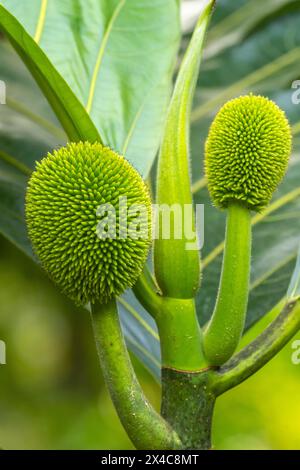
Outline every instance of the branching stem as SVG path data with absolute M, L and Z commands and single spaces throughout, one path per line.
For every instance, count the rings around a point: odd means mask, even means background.
M 96 343 L 105 381 L 111 394 L 112 399 L 121 421 L 128 435 L 137 449 L 175 449 L 180 448 L 180 441 L 176 434 L 167 423 L 154 409 L 145 397 L 141 387 L 137 379 L 130 360 L 121 329 L 115 299 L 107 304 L 93 304 L 91 316 Z
M 248 378 L 264 366 L 269 361 L 290 341 L 300 328 L 300 300 L 294 300 L 287 303 L 278 316 L 256 339 L 244 348 L 229 361 L 218 370 L 214 372 L 214 391 L 217 396 L 236 386 Z

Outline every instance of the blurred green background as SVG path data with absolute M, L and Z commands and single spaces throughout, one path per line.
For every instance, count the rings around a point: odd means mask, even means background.
M 0 338 L 7 344 L 7 364 L 0 366 L 0 446 L 6 449 L 127 449 L 133 448 L 119 422 L 103 383 L 96 356 L 88 313 L 77 309 L 60 294 L 40 269 L 4 239 L 0 237 Z M 300 413 L 299 391 L 300 387 L 300 366 L 293 365 L 291 360 L 292 350 L 290 344 L 260 372 L 243 384 L 221 397 L 217 402 L 213 435 L 215 449 L 300 449 L 300 435 L 299 431 Z M 140 365 L 136 364 L 139 376 L 147 395 L 159 407 L 159 388 L 152 378 Z
M 7 365 L 0 365 L 0 447 L 7 449 L 128 449 L 133 448 L 119 422 L 103 383 L 94 345 L 88 313 L 73 306 L 53 285 L 36 265 L 5 239 L 0 236 L 0 339 L 7 343 Z M 216 25 L 210 34 L 194 106 L 210 104 L 207 115 L 193 124 L 192 137 L 194 180 L 202 177 L 198 157 L 200 140 L 202 145 L 215 108 L 231 97 L 249 90 L 267 95 L 276 100 L 287 112 L 293 125 L 299 122 L 300 108 L 291 104 L 291 82 L 299 78 L 300 48 L 299 22 L 300 18 L 300 0 L 220 0 L 212 23 Z M 293 365 L 291 358 L 293 352 L 290 342 L 281 353 L 251 379 L 218 399 L 215 414 L 213 437 L 214 446 L 218 449 L 300 449 L 300 404 L 299 398 L 300 376 L 300 365 Z M 133 361 L 148 398 L 159 408 L 159 387 L 152 377 L 138 362 Z M 11 57 L 11 68 L 2 55 L 2 78 L 23 82 L 19 59 Z M 189 0 L 189 15 L 185 19 L 182 51 L 186 46 L 200 1 L 194 0 L 195 12 Z M 20 127 L 24 126 L 24 132 L 18 136 L 23 149 L 31 138 L 25 124 L 19 120 Z M 271 296 L 275 295 L 281 283 L 284 291 L 287 280 L 278 272 Z M 28 152 L 32 161 L 40 157 L 32 144 Z M 294 140 L 296 157 L 300 147 L 299 134 L 300 124 Z M 265 312 L 261 305 L 265 299 L 261 293 L 257 298 L 258 309 Z M 249 331 L 248 340 L 260 330 L 259 324 Z M 291 226 L 298 244 L 296 218 Z M 293 60 L 285 63 L 288 52 L 294 50 Z M 280 245 L 272 245 L 274 253 L 280 251 Z M 2 114 L 1 123 L 7 123 L 7 114 Z M 207 236 L 207 245 L 215 241 L 213 237 Z M 262 245 L 271 244 L 264 235 Z M 5 141 L 5 125 L 0 138 Z M 218 235 L 223 238 L 223 231 L 219 230 Z M 288 278 L 293 269 L 289 267 Z M 296 338 L 300 340 L 300 331 Z

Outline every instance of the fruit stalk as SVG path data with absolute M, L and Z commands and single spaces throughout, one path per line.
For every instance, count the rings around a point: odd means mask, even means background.
M 95 339 L 102 369 L 105 381 L 110 392 L 111 397 L 122 423 L 128 435 L 137 449 L 149 449 L 153 450 L 176 449 L 180 447 L 180 441 L 177 435 L 166 422 L 153 408 L 145 397 L 132 367 L 121 329 L 115 299 L 106 304 L 94 303 L 91 307 L 91 315 Z
M 223 106 L 216 116 L 211 126 L 205 148 L 205 168 L 210 195 L 215 206 L 227 210 L 227 224 L 224 255 L 218 294 L 213 314 L 204 334 L 204 353 L 210 365 L 221 366 L 232 356 L 239 343 L 244 327 L 248 299 L 251 245 L 251 228 L 250 211 L 260 212 L 267 206 L 286 171 L 291 150 L 291 129 L 284 113 L 275 103 L 264 97 L 250 94 L 230 101 Z
M 218 295 L 215 308 L 212 317 L 204 334 L 204 349 L 206 357 L 211 365 L 219 366 L 226 362 L 233 354 L 239 343 L 244 327 L 248 299 L 251 251 L 251 222 L 250 211 L 244 206 L 238 202 L 231 202 L 228 206 L 226 231 L 222 270 Z

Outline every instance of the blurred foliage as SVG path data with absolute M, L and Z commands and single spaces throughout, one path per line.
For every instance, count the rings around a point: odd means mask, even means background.
M 0 367 L 0 444 L 6 449 L 128 449 L 133 448 L 119 422 L 103 383 L 96 355 L 88 314 L 85 310 L 75 309 L 69 301 L 57 291 L 41 270 L 2 237 L 0 243 L 0 298 L 1 302 L 0 337 L 7 344 L 7 364 Z M 260 372 L 243 384 L 218 399 L 215 414 L 213 440 L 217 449 L 300 449 L 300 403 L 298 399 L 298 391 L 300 387 L 300 366 L 293 365 L 291 359 L 292 350 L 290 344 Z M 144 368 L 135 362 L 139 377 L 149 398 L 159 408 L 159 388 Z M 248 335 L 247 341 L 255 336 L 262 327 L 258 324 Z
M 1 292 L 0 339 L 5 341 L 7 350 L 6 365 L 0 365 L 0 438 L 1 446 L 6 449 L 91 448 L 130 448 L 131 444 L 121 426 L 103 384 L 94 344 L 88 311 L 75 309 L 70 301 L 58 292 L 42 271 L 8 242 L 1 237 L 0 252 L 0 274 Z M 146 392 L 158 407 L 158 387 L 148 373 L 137 364 L 138 370 L 142 376 Z
M 0 446 L 9 449 L 71 449 L 75 448 L 122 449 L 132 448 L 120 424 L 103 384 L 94 345 L 87 311 L 77 309 L 61 295 L 36 265 L 7 241 L 0 238 L 0 338 L 7 343 L 7 365 L 0 365 Z M 291 82 L 299 78 L 300 40 L 299 29 L 300 1 L 286 0 L 219 0 L 208 41 L 196 99 L 191 141 L 192 145 L 194 180 L 201 177 L 202 163 L 199 159 L 209 124 L 217 107 L 233 96 L 251 90 L 268 95 L 286 109 L 292 123 L 299 126 L 299 107 L 291 105 Z M 215 414 L 214 441 L 216 449 L 300 449 L 300 404 L 297 393 L 300 385 L 300 367 L 291 363 L 292 348 L 290 343 L 275 359 L 256 375 L 218 400 Z M 262 289 L 257 289 L 253 298 L 253 322 L 271 306 L 284 292 L 293 268 L 295 247 L 298 243 L 299 197 L 267 219 L 254 234 L 261 246 L 255 256 L 257 277 L 262 280 Z M 11 151 L 21 159 L 25 155 L 31 165 L 47 149 L 63 142 L 64 136 L 60 134 L 54 138 L 50 132 L 20 113 L 16 112 L 15 105 L 21 95 L 29 105 L 40 106 L 51 122 L 57 124 L 45 101 L 15 56 L 4 53 L 0 73 L 8 72 L 2 77 L 11 81 L 14 101 L 8 107 L 2 108 L 1 128 L 2 150 Z M 204 250 L 208 254 L 223 237 L 223 216 L 213 209 L 207 215 L 207 230 Z M 204 288 L 210 295 L 199 299 L 207 318 L 215 292 L 220 265 L 220 256 L 205 273 Z M 134 361 L 147 395 L 159 407 L 159 387 L 144 368 Z M 299 186 L 299 164 L 294 156 L 288 178 L 278 197 Z M 21 212 L 16 174 L 2 163 L 1 174 L 11 189 L 15 180 L 16 198 L 11 200 Z M 205 187 L 196 197 L 197 202 L 209 204 Z M 137 341 L 140 332 L 128 321 L 132 339 Z M 272 262 L 279 268 L 265 278 L 261 269 L 272 268 Z M 256 334 L 262 326 L 258 323 L 248 332 L 248 339 Z M 149 342 L 149 349 L 158 359 L 158 346 Z M 295 139 L 295 154 L 300 149 L 299 131 Z M 0 192 L 1 215 L 4 221 L 3 197 Z M 283 229 L 289 242 L 281 244 Z M 263 256 L 268 245 L 270 258 Z M 188 34 L 183 41 L 183 50 L 189 38 Z

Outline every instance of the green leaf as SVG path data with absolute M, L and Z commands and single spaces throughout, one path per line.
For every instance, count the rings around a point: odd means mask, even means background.
M 293 274 L 288 288 L 287 295 L 288 300 L 294 300 L 300 297 L 300 248 L 299 248 L 295 266 Z
M 195 181 L 203 176 L 203 146 L 209 125 L 217 108 L 227 99 L 250 90 L 263 93 L 275 100 L 287 113 L 297 132 L 294 136 L 294 155 L 286 178 L 275 195 L 268 212 L 257 219 L 254 227 L 252 282 L 248 316 L 248 326 L 252 325 L 274 306 L 286 293 L 293 271 L 299 244 L 300 222 L 300 165 L 297 153 L 300 149 L 299 107 L 291 104 L 291 81 L 300 78 L 298 67 L 299 60 L 298 49 L 300 45 L 299 26 L 299 2 L 294 2 L 294 10 L 292 14 L 279 15 L 280 9 L 276 15 L 264 16 L 262 24 L 258 21 L 244 34 L 227 48 L 210 57 L 204 62 L 197 92 L 195 109 L 206 106 L 206 110 L 201 119 L 194 120 L 191 139 L 193 176 Z M 155 336 L 156 331 L 153 321 L 129 291 L 124 298 L 131 311 L 121 303 L 121 317 L 129 346 L 158 378 L 160 357 L 158 341 Z M 224 238 L 224 214 L 212 207 L 203 179 L 202 188 L 195 196 L 195 202 L 205 203 L 205 239 L 203 257 L 206 262 Z M 197 301 L 202 323 L 207 321 L 213 309 L 221 266 L 221 252 L 204 266 L 201 290 Z M 238 6 L 251 2 L 225 0 L 217 4 L 215 24 L 226 20 L 227 16 L 239 10 Z M 28 15 L 26 28 L 31 31 L 36 23 L 34 15 Z M 12 2 L 20 9 L 24 8 L 24 2 Z M 260 13 L 257 9 L 252 12 L 253 17 L 259 17 Z M 21 156 L 22 141 L 18 141 Z M 40 143 L 34 143 L 35 153 Z M 43 34 L 40 43 L 44 49 Z M 154 331 L 154 335 L 149 331 L 149 327 Z M 41 3 L 32 1 L 32 5 Z M 218 37 L 221 44 L 223 37 Z M 22 250 L 26 249 L 23 241 Z M 290 61 L 285 62 L 287 56 Z M 16 190 L 16 202 L 18 198 Z
M 0 106 L 0 191 L 1 195 L 0 226 L 1 233 L 28 255 L 33 256 L 31 246 L 27 236 L 24 218 L 24 202 L 27 179 L 35 165 L 35 161 L 40 159 L 55 147 L 65 144 L 66 136 L 43 95 L 31 76 L 9 44 L 1 39 L 0 44 L 1 61 L 0 66 L 0 76 L 6 85 L 6 104 Z
M 172 72 L 179 40 L 179 25 L 178 2 L 174 0 L 93 0 L 56 0 L 46 1 L 34 0 L 30 2 L 30 15 L 28 15 L 28 4 L 14 0 L 5 0 L 1 3 L 23 23 L 27 31 L 41 47 L 91 117 L 104 142 L 125 155 L 128 159 L 143 175 L 147 176 L 157 152 L 171 87 Z M 76 122 L 81 121 L 84 127 L 84 120 L 79 118 Z
M 108 144 L 126 151 L 126 155 L 144 175 L 148 173 L 157 150 L 171 86 L 172 70 L 179 39 L 178 2 L 170 0 L 166 2 L 131 2 L 125 5 L 123 15 L 112 27 L 106 38 L 105 52 L 99 76 L 96 82 L 94 98 L 91 114 L 99 129 L 104 129 Z M 16 60 L 6 43 L 0 41 L 1 60 L 0 75 L 7 85 L 7 105 L 0 107 L 0 177 L 0 193 L 2 197 L 3 208 L 0 218 L 0 231 L 29 256 L 33 256 L 24 221 L 24 200 L 27 176 L 38 160 L 54 147 L 65 144 L 66 137 L 53 113 L 50 109 L 40 91 L 20 61 Z M 86 10 L 80 8 L 72 2 L 58 2 L 52 3 L 32 1 L 30 16 L 24 2 L 3 2 L 23 22 L 27 30 L 31 32 L 82 102 L 87 105 L 85 93 L 95 68 L 95 56 L 102 44 L 104 31 L 108 26 L 113 7 L 117 2 L 98 2 L 97 15 L 89 11 L 95 2 L 82 2 Z M 120 303 L 121 316 L 128 344 L 154 374 L 159 377 L 160 359 L 159 343 L 153 322 L 149 316 L 139 305 L 131 293 L 130 300 L 132 305 Z M 34 14 L 39 11 L 39 28 L 33 32 L 37 22 Z M 82 14 L 82 29 L 75 28 Z M 29 38 L 29 42 L 36 54 L 38 49 Z M 82 76 L 88 63 L 87 76 Z M 68 42 L 60 31 L 69 36 Z M 53 23 L 58 31 L 53 34 Z M 68 7 L 70 15 L 64 15 Z
M 160 377 L 160 366 L 161 362 L 160 351 L 160 344 L 156 325 L 153 319 L 138 302 L 131 291 L 128 291 L 119 299 L 118 306 L 125 335 L 128 346 L 135 355 L 140 358 L 145 367 L 152 373 L 158 381 Z
M 60 75 L 47 57 L 36 43 L 25 30 L 21 24 L 0 4 L 0 27 L 6 34 L 15 49 L 32 74 L 47 98 L 70 139 L 75 141 L 80 140 L 90 140 L 92 141 L 101 140 L 97 131 L 83 107 L 78 100 L 65 81 Z
M 206 62 L 203 74 L 201 78 L 197 102 L 192 115 L 193 123 L 199 122 L 206 117 L 210 117 L 213 112 L 229 99 L 251 90 L 257 93 L 268 93 L 283 89 L 298 76 L 298 65 L 300 54 L 299 33 L 297 26 L 299 19 L 299 14 L 289 15 L 277 22 L 273 22 L 262 30 L 251 36 L 241 44 Z M 293 30 L 294 34 L 284 39 L 286 32 Z M 222 74 L 218 73 L 222 69 Z
M 299 106 L 292 105 L 290 84 L 292 80 L 299 78 L 298 64 L 300 59 L 298 51 L 286 67 L 282 57 L 300 46 L 299 25 L 299 12 L 282 16 L 279 21 L 276 17 L 265 18 L 264 28 L 252 31 L 250 35 L 237 42 L 234 47 L 204 62 L 197 91 L 196 106 L 205 105 L 221 93 L 223 98 L 213 105 L 200 120 L 194 121 L 192 129 L 192 166 L 195 180 L 203 176 L 203 146 L 211 120 L 218 106 L 230 97 L 250 91 L 238 82 L 255 73 L 267 64 L 272 64 L 267 74 L 259 72 L 257 82 L 253 81 L 250 89 L 256 92 L 262 92 L 276 101 L 286 111 L 295 130 L 294 141 L 294 154 L 286 177 L 275 195 L 267 213 L 255 217 L 253 232 L 253 258 L 251 278 L 251 290 L 247 323 L 247 329 L 272 308 L 286 293 L 293 271 L 300 238 L 300 164 L 297 152 L 300 148 Z M 202 325 L 206 322 L 212 313 L 217 292 L 222 258 L 222 250 L 211 262 L 207 263 L 208 258 L 224 240 L 225 222 L 225 214 L 212 207 L 204 181 L 202 179 L 202 190 L 195 194 L 195 202 L 205 204 L 205 236 L 203 254 L 204 265 L 201 288 L 197 300 L 199 314 Z M 135 323 L 137 330 L 143 337 L 143 348 L 151 352 L 154 347 L 154 340 L 149 336 L 143 334 L 145 329 Z M 139 314 L 144 313 L 142 307 L 136 302 L 135 309 Z M 234 87 L 234 92 L 227 94 L 227 85 Z M 216 13 L 222 9 L 222 3 L 218 3 Z M 234 9 L 233 2 L 224 2 Z M 279 63 L 273 64 L 279 58 Z M 266 48 L 265 43 L 271 46 Z
M 266 0 L 262 3 L 261 0 L 252 0 L 244 1 L 239 0 L 234 2 L 229 2 L 228 9 L 226 8 L 228 15 L 222 16 L 211 29 L 208 36 L 208 43 L 205 52 L 204 58 L 206 59 L 215 56 L 226 49 L 241 43 L 248 35 L 271 15 L 274 18 L 281 13 L 281 9 L 295 5 L 295 0 Z M 220 13 L 225 9 L 220 9 Z
M 0 53 L 1 57 L 0 68 L 0 76 L 6 85 L 6 105 L 0 105 L 0 174 L 10 175 L 11 180 L 20 179 L 20 171 L 16 170 L 16 164 L 10 165 L 1 163 L 1 152 L 8 154 L 14 158 L 22 166 L 27 168 L 25 174 L 34 167 L 35 161 L 40 159 L 55 147 L 64 145 L 67 138 L 59 123 L 40 90 L 23 64 L 9 44 L 2 40 L 0 44 Z
M 25 186 L 3 180 L 0 175 L 0 211 L 1 215 L 0 222 L 0 233 L 5 234 L 5 236 L 24 252 L 30 256 L 33 256 L 30 242 L 29 241 L 27 235 L 26 227 L 24 223 L 24 187 Z

